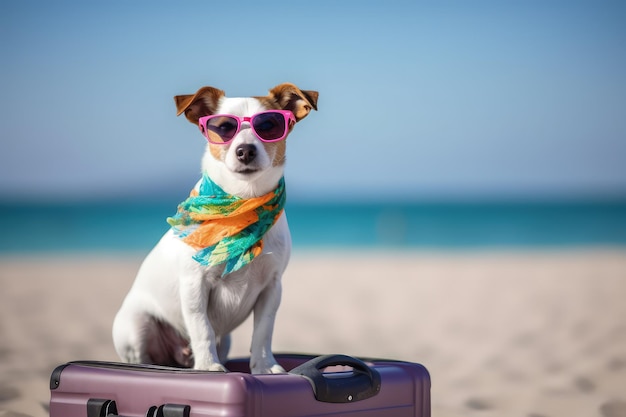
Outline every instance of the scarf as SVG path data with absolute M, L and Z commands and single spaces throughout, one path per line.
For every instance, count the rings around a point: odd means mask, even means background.
M 192 258 L 204 266 L 225 265 L 222 277 L 247 265 L 263 251 L 263 235 L 274 225 L 284 208 L 286 198 L 284 178 L 281 178 L 276 189 L 262 196 L 249 199 L 245 199 L 228 194 L 216 184 L 204 173 L 198 190 L 192 190 L 189 198 L 179 204 L 177 212 L 174 216 L 167 219 L 176 236 L 198 251 Z

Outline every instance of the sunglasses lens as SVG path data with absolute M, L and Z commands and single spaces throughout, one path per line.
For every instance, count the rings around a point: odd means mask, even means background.
M 255 132 L 261 139 L 269 141 L 282 138 L 285 134 L 286 125 L 284 116 L 281 113 L 269 112 L 257 114 L 253 119 L 252 124 Z
M 238 124 L 237 120 L 227 116 L 219 116 L 208 119 L 206 126 L 206 130 L 209 140 L 214 143 L 225 143 L 233 139 L 238 129 Z

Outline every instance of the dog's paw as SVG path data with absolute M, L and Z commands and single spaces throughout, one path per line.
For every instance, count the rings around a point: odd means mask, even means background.
M 194 370 L 198 370 L 216 372 L 225 372 L 223 373 L 229 372 L 221 363 L 217 362 L 209 364 L 203 365 L 196 364 L 194 367 Z
M 252 366 L 251 369 L 251 373 L 254 374 L 282 374 L 286 373 L 285 369 L 281 366 L 275 363 L 273 365 L 269 364 L 265 366 Z
M 282 374 L 287 373 L 285 369 L 281 366 L 277 364 L 276 364 L 270 368 L 268 373 L 273 374 Z
M 214 363 L 209 366 L 208 370 L 214 372 L 223 372 L 225 373 L 229 371 L 220 363 Z

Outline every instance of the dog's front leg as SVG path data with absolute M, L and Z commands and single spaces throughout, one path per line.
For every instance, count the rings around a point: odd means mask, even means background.
M 187 329 L 194 358 L 194 369 L 227 372 L 226 368 L 220 363 L 217 352 L 216 341 L 216 336 L 207 314 L 209 291 L 202 269 L 198 268 L 193 268 L 185 271 L 181 276 L 180 289 L 181 305 L 184 322 Z
M 253 374 L 285 373 L 286 372 L 276 361 L 272 352 L 272 336 L 276 315 L 281 299 L 282 290 L 280 277 L 273 280 L 264 290 L 259 296 L 255 304 L 254 311 L 254 324 L 251 349 L 250 369 Z

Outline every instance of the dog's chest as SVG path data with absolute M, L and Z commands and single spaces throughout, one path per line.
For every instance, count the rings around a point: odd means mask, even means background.
M 264 254 L 255 259 L 251 264 L 236 272 L 223 277 L 217 277 L 212 274 L 206 276 L 208 292 L 208 316 L 217 334 L 224 334 L 231 331 L 245 320 L 251 312 L 260 295 L 269 285 L 273 280 L 278 279 L 278 275 L 272 267 L 275 261 L 274 256 L 270 254 Z

